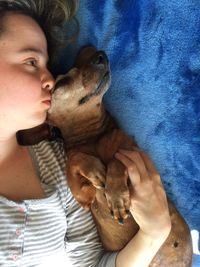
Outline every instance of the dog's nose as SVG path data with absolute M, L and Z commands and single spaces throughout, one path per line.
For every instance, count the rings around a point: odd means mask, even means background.
M 92 59 L 91 63 L 94 65 L 99 65 L 103 64 L 104 65 L 108 63 L 108 60 L 106 55 L 103 51 L 100 51 L 96 52 Z

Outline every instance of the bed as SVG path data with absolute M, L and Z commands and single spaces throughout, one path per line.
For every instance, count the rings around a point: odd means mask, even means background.
M 112 84 L 104 99 L 107 108 L 116 119 L 120 125 L 129 135 L 134 136 L 139 146 L 149 154 L 155 163 L 161 175 L 166 191 L 177 207 L 189 225 L 193 239 L 193 267 L 200 267 L 200 244 L 199 240 L 200 226 L 200 33 L 200 6 L 198 1 L 192 0 L 173 1 L 155 0 L 137 0 L 133 1 L 127 0 L 103 0 L 99 1 L 83 0 L 80 4 L 77 16 L 80 24 L 80 34 L 75 43 L 65 49 L 56 68 L 57 73 L 65 72 L 72 64 L 75 56 L 81 47 L 87 45 L 93 45 L 107 53 L 110 60 L 112 75 Z M 65 28 L 67 34 L 71 30 L 68 23 Z

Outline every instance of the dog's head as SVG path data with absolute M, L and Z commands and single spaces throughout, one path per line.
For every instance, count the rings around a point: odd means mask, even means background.
M 51 107 L 48 112 L 48 122 L 53 125 L 57 126 L 57 119 L 61 120 L 64 116 L 72 119 L 75 116 L 80 116 L 84 113 L 87 118 L 86 112 L 94 111 L 94 106 L 99 107 L 102 101 L 102 97 L 109 87 L 110 83 L 110 71 L 108 59 L 106 55 L 103 51 L 98 51 L 93 47 L 87 47 L 82 49 L 76 60 L 74 67 L 70 70 L 67 74 L 58 76 L 56 80 L 54 91 L 52 93 L 52 103 Z

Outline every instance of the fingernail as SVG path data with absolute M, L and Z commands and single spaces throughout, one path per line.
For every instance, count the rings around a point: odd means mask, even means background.
M 122 217 L 118 218 L 118 222 L 121 226 L 122 225 L 124 224 L 124 221 Z

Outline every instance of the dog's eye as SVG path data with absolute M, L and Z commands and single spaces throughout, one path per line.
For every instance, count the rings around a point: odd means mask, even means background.
M 58 87 L 63 87 L 69 85 L 73 82 L 73 79 L 71 77 L 67 76 L 65 77 L 64 77 L 57 81 L 55 85 L 55 89 L 60 88 Z

